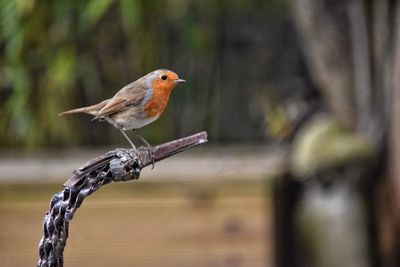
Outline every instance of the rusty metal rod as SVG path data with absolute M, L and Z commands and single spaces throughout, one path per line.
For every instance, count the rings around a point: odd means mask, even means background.
M 117 182 L 138 179 L 143 168 L 153 163 L 164 159 L 178 153 L 207 142 L 207 132 L 201 132 L 196 134 L 162 144 L 152 148 L 148 147 L 142 147 L 137 150 L 131 149 L 116 149 L 106 153 L 90 161 L 81 167 L 73 171 L 73 175 L 64 183 L 64 189 L 53 196 L 50 203 L 50 209 L 46 213 L 43 223 L 43 230 L 44 234 L 39 243 L 39 260 L 37 266 L 44 267 L 61 267 L 64 263 L 63 253 L 68 236 L 69 223 L 85 198 L 96 191 L 102 186 L 111 182 Z

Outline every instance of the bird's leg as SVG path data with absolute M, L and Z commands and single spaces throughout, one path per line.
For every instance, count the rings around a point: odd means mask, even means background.
M 152 169 L 154 169 L 155 163 L 153 155 L 153 148 L 150 143 L 146 140 L 139 134 L 134 130 L 136 129 L 131 130 L 135 133 L 144 144 L 149 148 L 150 154 L 152 158 Z
M 127 140 L 132 147 L 135 151 L 137 150 L 136 147 L 127 135 L 121 128 L 120 130 L 123 135 Z
M 140 134 L 136 133 L 136 134 L 141 140 L 144 144 L 147 144 L 145 145 L 149 148 L 153 148 L 148 141 L 143 138 Z

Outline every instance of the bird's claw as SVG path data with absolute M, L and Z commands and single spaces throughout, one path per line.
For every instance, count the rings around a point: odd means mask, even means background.
M 150 169 L 154 169 L 155 164 L 155 160 L 153 151 L 153 147 L 149 146 L 151 147 L 147 147 L 149 148 L 149 152 L 152 162 L 152 168 Z

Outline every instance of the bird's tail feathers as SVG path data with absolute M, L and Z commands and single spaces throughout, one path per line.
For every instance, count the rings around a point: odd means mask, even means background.
M 58 114 L 58 116 L 61 116 L 69 114 L 78 113 L 86 113 L 91 115 L 96 116 L 101 109 L 106 105 L 109 100 L 110 99 L 108 99 L 96 104 L 91 106 L 79 108 L 74 109 L 63 112 Z
M 58 116 L 61 116 L 69 114 L 78 113 L 88 113 L 87 111 L 87 107 L 82 107 L 84 108 L 78 108 L 66 111 L 58 114 Z

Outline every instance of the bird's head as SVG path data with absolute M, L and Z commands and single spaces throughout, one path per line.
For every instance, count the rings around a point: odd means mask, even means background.
M 149 74 L 152 88 L 155 90 L 159 90 L 168 92 L 172 91 L 178 83 L 185 83 L 186 81 L 182 79 L 180 79 L 178 75 L 174 72 L 170 70 L 165 69 L 161 69 L 152 72 Z

